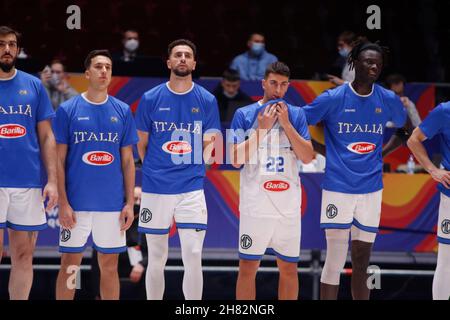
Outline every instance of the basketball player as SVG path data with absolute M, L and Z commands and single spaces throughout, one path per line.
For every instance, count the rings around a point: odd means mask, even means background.
M 437 226 L 438 254 L 437 264 L 433 282 L 433 300 L 450 300 L 450 101 L 439 105 L 433 109 L 421 124 L 414 130 L 412 135 L 408 141 L 408 146 L 416 158 L 435 181 L 439 182 L 438 188 L 441 192 L 438 222 Z M 440 136 L 441 153 L 443 156 L 443 169 L 437 168 L 431 161 L 423 144 L 423 140 L 430 139 L 435 136 Z
M 313 150 L 303 109 L 286 104 L 281 100 L 288 90 L 290 73 L 288 66 L 281 62 L 274 62 L 267 67 L 262 84 L 264 95 L 263 99 L 253 104 L 237 109 L 230 128 L 234 131 L 234 143 L 232 147 L 233 164 L 237 169 L 244 165 L 240 175 L 240 214 L 239 233 L 240 240 L 239 255 L 240 259 L 236 295 L 237 300 L 248 300 L 256 298 L 255 278 L 262 258 L 266 250 L 275 255 L 280 273 L 278 295 L 279 299 L 297 300 L 298 296 L 298 278 L 297 267 L 300 251 L 301 214 L 301 189 L 297 159 L 309 164 L 313 157 Z M 251 161 L 256 158 L 255 164 Z
M 321 228 L 325 229 L 327 244 L 327 255 L 321 278 L 321 299 L 337 299 L 340 275 L 346 261 L 350 230 L 352 242 L 351 252 L 352 258 L 352 295 L 354 299 L 369 299 L 370 291 L 367 285 L 367 272 L 372 246 L 375 240 L 380 220 L 382 195 L 382 142 L 386 122 L 391 121 L 398 127 L 403 126 L 406 118 L 406 112 L 399 98 L 392 91 L 384 89 L 376 83 L 386 60 L 386 49 L 375 43 L 371 43 L 366 40 L 357 40 L 349 56 L 349 63 L 356 73 L 354 81 L 325 92 L 304 108 L 307 120 L 310 125 L 323 121 L 325 133 L 326 156 L 326 170 L 323 185 L 321 217 Z
M 94 247 L 98 252 L 98 258 L 100 273 L 100 293 L 102 300 L 119 300 L 119 280 L 117 268 L 119 253 L 126 251 L 126 242 L 125 231 L 131 226 L 133 219 L 135 172 L 132 145 L 137 143 L 138 137 L 130 108 L 127 104 L 107 94 L 109 85 L 111 81 L 112 61 L 110 53 L 106 50 L 95 50 L 90 52 L 85 60 L 85 75 L 89 83 L 87 91 L 61 104 L 57 111 L 55 126 L 58 154 L 58 186 L 60 194 L 59 209 L 59 219 L 61 226 L 60 240 L 61 266 L 57 280 L 56 299 L 74 299 L 75 287 L 68 279 L 76 271 L 72 268 L 80 265 L 88 237 L 92 233 Z
M 217 102 L 213 95 L 192 81 L 192 73 L 196 65 L 196 47 L 190 40 L 179 39 L 169 44 L 167 65 L 170 70 L 170 80 L 146 92 L 143 96 L 137 109 L 136 120 L 139 138 L 138 150 L 143 164 L 142 170 L 143 174 L 142 199 L 140 212 L 139 231 L 146 234 L 148 249 L 148 264 L 146 276 L 147 299 L 162 300 L 165 286 L 164 271 L 168 253 L 168 234 L 173 220 L 175 220 L 180 239 L 184 269 L 183 288 L 184 297 L 189 300 L 202 298 L 203 281 L 201 263 L 202 248 L 207 224 L 207 211 L 203 189 L 205 170 L 202 151 L 208 147 L 220 129 L 220 123 Z
M 0 152 L 1 156 L 0 177 L 0 260 L 2 255 L 4 229 L 8 226 L 9 245 L 11 257 L 11 270 L 9 282 L 9 299 L 18 300 L 28 299 L 33 280 L 33 270 L 32 261 L 38 233 L 47 227 L 46 217 L 43 200 L 48 197 L 47 210 L 51 210 L 58 201 L 56 169 L 56 145 L 51 126 L 51 118 L 55 116 L 46 91 L 40 80 L 15 68 L 15 64 L 19 50 L 19 40 L 20 36 L 18 32 L 6 26 L 0 26 Z M 43 160 L 47 175 L 47 183 L 42 193 L 41 170 L 41 156 Z

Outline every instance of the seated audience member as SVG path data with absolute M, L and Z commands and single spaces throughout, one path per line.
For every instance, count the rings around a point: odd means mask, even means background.
M 53 60 L 50 65 L 45 67 L 41 74 L 41 80 L 43 84 L 46 89 L 54 109 L 57 109 L 60 104 L 79 94 L 68 82 L 68 76 L 65 71 L 65 67 L 61 61 L 57 60 Z
M 166 76 L 166 68 L 163 61 L 160 57 L 152 57 L 139 53 L 140 41 L 138 30 L 128 29 L 122 34 L 122 51 L 113 53 L 113 75 L 120 76 L 134 76 L 157 77 Z
M 240 80 L 239 73 L 232 69 L 228 69 L 224 71 L 224 72 L 220 83 L 213 92 L 213 93 L 217 100 L 219 108 L 220 116 L 221 121 L 231 121 L 235 110 L 240 107 L 250 104 L 252 101 L 250 97 L 246 94 L 240 90 Z
M 230 66 L 230 68 L 239 72 L 241 80 L 262 80 L 267 66 L 272 63 L 278 61 L 278 58 L 274 55 L 266 51 L 265 46 L 265 38 L 263 34 L 259 33 L 253 33 L 249 38 L 247 44 L 249 50 L 234 58 Z

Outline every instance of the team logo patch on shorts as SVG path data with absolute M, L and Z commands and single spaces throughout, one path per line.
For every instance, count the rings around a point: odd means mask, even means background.
M 71 235 L 71 231 L 68 229 L 62 229 L 61 232 L 61 242 L 66 242 L 70 239 Z
M 245 234 L 241 236 L 240 243 L 242 249 L 249 249 L 252 245 L 252 241 L 251 237 Z
M 141 210 L 140 217 L 141 222 L 146 223 L 150 222 L 152 218 L 152 214 L 150 210 L 146 208 L 145 208 Z
M 335 218 L 338 214 L 338 210 L 336 206 L 332 204 L 329 204 L 326 209 L 326 214 L 327 218 L 331 219 Z
M 447 220 L 443 220 L 441 224 L 441 229 L 444 234 L 450 234 L 450 220 L 446 219 Z

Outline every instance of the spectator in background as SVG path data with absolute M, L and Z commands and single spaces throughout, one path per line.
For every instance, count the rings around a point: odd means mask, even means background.
M 53 108 L 56 110 L 60 104 L 79 94 L 68 82 L 68 76 L 65 71 L 65 68 L 61 61 L 57 60 L 53 60 L 50 65 L 45 67 L 41 74 L 41 80 L 45 87 L 51 101 Z
M 220 118 L 223 121 L 231 121 L 235 110 L 240 107 L 250 104 L 252 100 L 249 96 L 240 90 L 240 77 L 238 72 L 232 69 L 226 69 L 223 73 L 222 80 L 218 86 L 214 89 L 213 93 L 217 100 L 219 106 Z
M 140 44 L 140 40 L 138 31 L 131 29 L 127 29 L 122 35 L 122 51 L 112 54 L 114 64 L 113 75 L 122 76 L 165 76 L 167 72 L 164 63 L 160 57 L 149 57 L 138 52 Z
M 264 77 L 265 71 L 268 65 L 274 62 L 278 61 L 278 58 L 274 55 L 266 51 L 265 46 L 265 38 L 263 34 L 259 33 L 252 33 L 247 43 L 249 50 L 246 52 L 241 54 L 234 58 L 230 66 L 231 69 L 238 71 L 242 80 L 262 80 Z
M 388 88 L 396 93 L 400 98 L 407 111 L 409 119 L 414 127 L 418 127 L 421 123 L 421 119 L 416 107 L 414 103 L 406 96 L 404 91 L 405 89 L 406 80 L 404 76 L 400 74 L 391 74 L 386 79 L 386 84 Z
M 123 48 L 121 53 L 113 55 L 113 59 L 117 60 L 118 59 L 125 62 L 132 62 L 136 59 L 137 55 L 137 51 L 139 47 L 139 33 L 135 30 L 131 29 L 127 29 L 123 34 L 122 42 Z
M 333 65 L 341 71 L 340 77 L 332 75 L 327 75 L 330 82 L 336 85 L 341 85 L 346 82 L 350 82 L 354 80 L 355 74 L 354 70 L 349 68 L 348 59 L 349 54 L 352 49 L 352 44 L 356 39 L 356 34 L 350 31 L 344 31 L 338 36 L 337 43 L 337 49 L 339 54 L 338 58 Z
M 397 129 L 390 139 L 383 147 L 383 157 L 386 156 L 402 145 L 406 145 L 406 142 L 410 136 L 413 130 L 420 125 L 421 119 L 416 107 L 414 103 L 406 96 L 404 92 L 406 81 L 405 77 L 400 74 L 390 74 L 386 79 L 386 84 L 387 88 L 395 92 L 397 96 L 399 96 L 401 101 L 406 109 L 408 117 L 405 126 Z M 388 122 L 386 127 L 393 127 L 393 123 Z

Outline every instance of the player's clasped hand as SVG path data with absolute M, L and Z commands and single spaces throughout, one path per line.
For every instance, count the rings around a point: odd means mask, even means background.
M 283 102 L 278 102 L 276 106 L 276 110 L 279 123 L 282 128 L 285 128 L 290 124 L 288 108 L 287 105 Z
M 76 222 L 76 216 L 72 208 L 69 204 L 65 205 L 60 206 L 58 212 L 60 225 L 65 229 L 71 229 L 75 226 Z
M 275 123 L 277 119 L 276 103 L 271 105 L 268 105 L 264 110 L 258 113 L 258 127 L 259 129 L 268 130 L 272 129 L 272 128 Z
M 123 207 L 123 208 L 120 215 L 121 229 L 119 230 L 124 231 L 125 231 L 129 229 L 131 227 L 134 217 L 133 206 L 128 204 Z
M 432 171 L 431 170 L 430 174 L 435 181 L 442 183 L 445 187 L 445 188 L 450 189 L 450 171 L 448 171 L 441 169 L 437 169 Z

